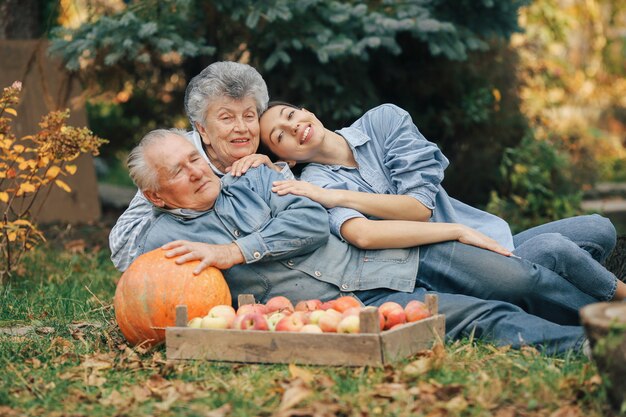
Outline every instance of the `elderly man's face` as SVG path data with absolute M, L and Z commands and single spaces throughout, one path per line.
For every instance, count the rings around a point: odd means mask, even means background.
M 259 123 L 255 99 L 248 97 L 240 100 L 224 97 L 213 102 L 208 106 L 203 125 L 196 126 L 207 148 L 207 153 L 211 161 L 222 171 L 240 158 L 256 153 L 259 145 Z
M 145 196 L 157 206 L 168 208 L 182 208 L 202 211 L 212 208 L 219 193 L 221 185 L 219 179 L 213 172 L 194 146 L 187 139 L 172 133 L 168 139 L 157 142 L 145 150 L 145 156 L 147 163 L 157 171 L 158 185 L 158 191 L 144 191 Z

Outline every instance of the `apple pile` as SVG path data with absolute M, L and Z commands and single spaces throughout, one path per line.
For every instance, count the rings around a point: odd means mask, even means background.
M 242 305 L 236 310 L 231 305 L 218 305 L 213 307 L 206 316 L 193 318 L 189 321 L 188 326 L 194 328 L 281 331 L 315 333 L 329 332 L 334 333 L 359 333 L 360 325 L 360 312 L 364 308 L 359 300 L 351 296 L 344 296 L 325 302 L 315 299 L 300 301 L 294 306 L 290 300 L 283 296 L 275 296 L 265 304 L 258 303 Z M 413 299 L 404 307 L 395 302 L 386 302 L 378 307 L 379 321 L 381 330 L 393 329 L 406 323 L 421 320 L 431 315 L 424 303 Z

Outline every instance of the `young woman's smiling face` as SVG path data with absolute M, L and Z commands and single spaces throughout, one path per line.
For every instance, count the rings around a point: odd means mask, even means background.
M 261 117 L 260 126 L 261 140 L 275 155 L 284 160 L 292 160 L 298 162 L 307 162 L 315 154 L 324 138 L 325 134 L 324 127 L 314 114 L 304 109 L 295 108 L 288 105 L 275 105 L 267 110 Z

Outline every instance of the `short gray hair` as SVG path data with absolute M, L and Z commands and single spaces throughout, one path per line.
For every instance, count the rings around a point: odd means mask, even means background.
M 249 65 L 230 61 L 219 61 L 208 66 L 191 80 L 186 89 L 184 103 L 186 113 L 194 130 L 197 122 L 204 126 L 204 120 L 207 109 L 211 102 L 220 98 L 227 97 L 239 100 L 249 97 L 255 99 L 257 114 L 262 114 L 266 109 L 269 99 L 267 85 L 257 70 Z
M 158 177 L 156 168 L 147 162 L 145 156 L 145 152 L 147 148 L 167 139 L 172 134 L 177 135 L 189 140 L 184 130 L 176 129 L 157 129 L 151 131 L 144 136 L 136 147 L 132 149 L 127 158 L 127 165 L 131 179 L 138 188 L 143 191 L 158 191 Z

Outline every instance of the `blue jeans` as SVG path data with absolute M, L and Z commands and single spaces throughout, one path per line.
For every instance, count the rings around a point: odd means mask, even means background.
M 560 325 L 527 313 L 520 308 L 512 304 L 500 301 L 478 299 L 470 296 L 437 292 L 439 303 L 439 312 L 446 316 L 446 338 L 451 340 L 471 336 L 500 345 L 512 345 L 515 349 L 525 345 L 530 345 L 542 348 L 544 352 L 549 354 L 560 353 L 570 349 L 580 349 L 584 339 L 584 333 L 582 327 Z M 366 291 L 355 292 L 356 296 L 366 305 L 378 306 L 387 301 L 395 301 L 405 306 L 410 300 L 417 299 L 422 302 L 427 291 L 423 288 L 417 288 L 411 293 L 406 293 L 385 289 L 377 289 Z
M 566 325 L 576 325 L 580 324 L 578 312 L 581 307 L 599 300 L 581 291 L 554 271 L 527 260 L 504 256 L 497 253 L 455 241 L 421 246 L 418 274 L 415 285 L 433 291 L 454 294 L 463 294 L 485 300 L 497 300 L 509 302 L 523 308 L 527 312 L 553 322 Z
M 617 285 L 617 277 L 602 265 L 615 246 L 616 240 L 616 232 L 614 227 L 608 219 L 598 215 L 587 215 L 560 220 L 529 229 L 514 236 L 515 254 L 525 259 L 543 266 L 554 271 L 574 285 L 583 292 L 603 301 L 611 300 L 614 296 Z

